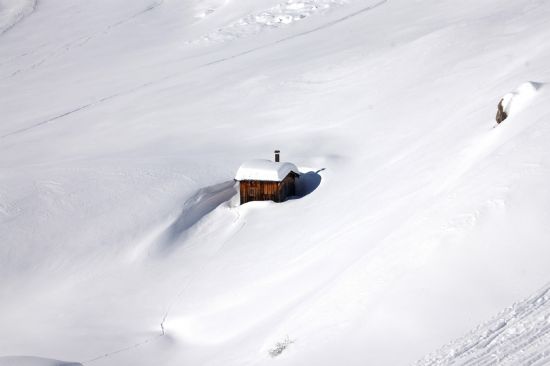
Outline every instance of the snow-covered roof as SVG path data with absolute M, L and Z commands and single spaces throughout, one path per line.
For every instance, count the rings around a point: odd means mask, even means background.
M 299 175 L 299 170 L 294 164 L 287 162 L 275 162 L 263 159 L 257 159 L 248 161 L 242 164 L 238 170 L 235 178 L 237 181 L 248 180 L 275 181 L 282 181 L 291 171 Z

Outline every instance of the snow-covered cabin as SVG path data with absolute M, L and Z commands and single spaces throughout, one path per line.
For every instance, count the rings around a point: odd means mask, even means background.
M 279 162 L 279 156 L 277 150 L 274 161 L 262 159 L 248 161 L 242 164 L 238 170 L 236 175 L 235 180 L 239 182 L 240 200 L 241 204 L 252 201 L 262 201 L 271 200 L 275 202 L 284 202 L 288 197 L 296 195 L 296 179 L 299 175 L 299 171 L 294 164 L 287 162 Z

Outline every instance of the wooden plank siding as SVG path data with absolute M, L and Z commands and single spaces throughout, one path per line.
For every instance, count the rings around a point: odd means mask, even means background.
M 297 176 L 295 173 L 291 172 L 280 182 L 252 180 L 244 180 L 239 182 L 240 194 L 240 203 L 243 204 L 252 201 L 262 201 L 271 200 L 275 202 L 284 202 L 287 198 L 296 194 L 295 184 L 295 180 Z

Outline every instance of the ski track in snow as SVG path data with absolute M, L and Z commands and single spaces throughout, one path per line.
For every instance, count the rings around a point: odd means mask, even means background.
M 271 47 L 287 41 L 313 33 L 336 25 L 364 13 L 375 9 L 389 1 L 387 0 L 380 1 L 340 18 L 322 25 L 313 29 L 289 36 L 268 44 L 247 50 L 228 57 L 221 58 L 201 65 L 189 71 L 190 74 L 197 70 L 241 57 L 263 49 Z M 127 95 L 137 91 L 143 88 L 161 83 L 182 73 L 175 73 L 153 81 L 148 82 L 124 92 L 121 92 L 101 98 L 96 102 L 85 104 L 63 113 L 45 120 L 3 135 L 0 138 L 4 138 L 22 133 L 47 124 L 51 123 L 78 112 L 83 111 L 91 107 L 118 97 Z M 163 1 L 159 1 L 156 6 L 152 6 L 124 21 L 115 24 L 121 24 L 161 5 Z M 200 54 L 193 56 L 187 57 L 183 60 L 198 58 L 206 54 Z M 47 59 L 44 59 L 30 68 L 34 68 L 43 63 Z M 23 70 L 19 70 L 13 75 Z
M 34 124 L 8 133 L 0 136 L 1 139 L 6 138 L 15 135 L 23 133 L 59 120 L 63 118 L 71 115 L 85 110 L 93 106 L 96 106 L 100 104 L 121 96 L 127 95 L 139 90 L 152 84 L 153 83 L 146 83 L 139 86 L 126 91 L 121 92 L 110 95 L 99 99 L 95 102 L 90 103 L 82 105 L 68 111 L 47 119 Z
M 81 36 L 73 40 L 66 43 L 50 52 L 39 60 L 26 67 L 20 68 L 14 71 L 1 80 L 5 80 L 24 72 L 38 68 L 48 60 L 61 54 L 70 51 L 75 48 L 83 46 L 93 39 L 98 36 L 107 34 L 112 30 L 129 22 L 161 6 L 164 2 L 164 0 L 158 0 L 145 8 L 123 19 L 110 24 L 103 29 L 94 33 L 85 36 Z M 25 53 L 14 57 L 7 61 L 8 62 L 27 55 L 30 53 Z
M 85 365 L 93 363 L 103 359 L 111 357 L 121 353 L 127 352 L 148 344 L 153 342 L 166 334 L 162 333 L 151 337 L 127 347 L 122 348 L 94 357 L 85 361 L 81 362 L 82 365 Z
M 534 365 L 538 366 L 550 364 L 550 284 L 533 296 L 506 309 L 490 321 L 482 325 L 462 338 L 452 342 L 433 354 L 429 355 L 415 364 L 417 366 L 461 365 L 465 366 L 514 365 Z

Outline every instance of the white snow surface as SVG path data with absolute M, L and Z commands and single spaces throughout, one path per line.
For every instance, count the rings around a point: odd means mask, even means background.
M 415 365 L 420 366 L 447 365 L 541 365 L 550 364 L 550 286 L 546 286 L 544 289 L 527 299 L 507 308 L 490 321 L 481 325 L 465 336 L 450 343 L 437 352 L 426 357 Z
M 273 181 L 280 182 L 291 172 L 299 174 L 299 170 L 294 164 L 287 162 L 276 162 L 265 159 L 255 159 L 244 162 L 239 168 L 234 179 L 238 181 L 247 180 L 254 180 Z
M 33 12 L 36 5 L 37 0 L 0 0 L 0 35 L 8 30 L 13 27 L 24 18 L 29 15 Z
M 502 102 L 504 111 L 506 112 L 508 116 L 512 116 L 518 113 L 523 109 L 528 106 L 529 102 L 534 98 L 538 90 L 541 85 L 539 83 L 531 82 L 527 81 L 518 86 L 515 90 L 506 94 L 502 98 Z
M 548 365 L 547 298 L 550 275 L 550 102 L 550 1 L 487 0 L 483 1 L 401 0 L 297 1 L 265 0 L 57 0 L 32 2 L 0 0 L 0 239 L 0 355 L 77 361 L 85 365 L 330 365 L 495 364 L 500 357 L 510 365 Z M 234 177 L 242 161 L 270 157 L 273 146 L 282 150 L 286 159 L 301 167 L 304 197 L 282 203 L 252 202 L 239 207 Z M 500 98 L 511 92 L 510 118 L 495 127 L 494 118 Z M 205 43 L 203 36 L 227 32 L 231 36 Z
M 349 0 L 286 0 L 266 9 L 249 14 L 221 26 L 214 31 L 202 36 L 191 43 L 230 41 L 259 33 L 271 29 L 286 26 L 297 21 L 303 20 L 314 14 L 326 12 L 332 8 L 339 7 L 349 3 Z M 203 18 L 214 12 L 215 8 L 208 8 L 208 10 L 199 13 L 196 17 Z
M 25 356 L 6 356 L 4 357 L 0 357 L 0 366 L 82 366 L 78 363 L 67 362 L 37 357 Z

